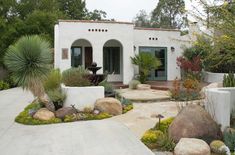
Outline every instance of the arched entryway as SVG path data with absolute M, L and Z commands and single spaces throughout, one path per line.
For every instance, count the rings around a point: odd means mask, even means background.
M 112 39 L 107 41 L 106 41 L 103 47 L 103 71 L 109 74 L 108 79 L 110 81 L 122 81 L 123 79 L 123 47 L 121 43 L 117 40 Z
M 84 39 L 79 39 L 75 41 L 74 41 L 71 46 L 71 67 L 85 66 L 86 68 L 90 66 L 93 61 L 93 52 L 91 43 L 88 40 Z

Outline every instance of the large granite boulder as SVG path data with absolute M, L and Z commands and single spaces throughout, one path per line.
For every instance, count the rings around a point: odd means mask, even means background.
M 52 119 L 56 117 L 55 116 L 54 113 L 50 111 L 46 108 L 42 108 L 38 110 L 33 116 L 33 118 L 40 120 L 47 121 Z
M 55 113 L 56 117 L 62 119 L 64 119 L 66 115 L 71 115 L 77 113 L 76 109 L 75 109 L 72 107 L 65 107 L 58 109 Z
M 182 138 L 197 138 L 205 140 L 208 144 L 213 140 L 217 139 L 221 139 L 222 135 L 219 125 L 212 119 L 209 113 L 204 110 L 201 106 L 197 105 L 189 105 L 185 107 L 184 107 L 171 124 L 168 130 L 169 130 L 169 134 L 172 139 L 176 142 L 177 142 Z
M 174 155 L 208 155 L 212 154 L 210 152 L 210 148 L 208 144 L 202 140 L 193 138 L 181 138 L 179 142 L 174 149 Z
M 108 113 L 112 115 L 118 115 L 122 114 L 122 106 L 120 101 L 114 98 L 108 97 L 109 98 L 104 98 L 96 100 L 95 107 L 95 109 L 99 110 L 100 112 L 104 112 Z

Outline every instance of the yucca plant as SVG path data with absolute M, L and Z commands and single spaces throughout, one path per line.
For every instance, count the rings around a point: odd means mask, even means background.
M 43 84 L 43 80 L 47 77 L 51 67 L 52 60 L 52 56 L 50 50 L 50 43 L 35 35 L 32 36 L 24 36 L 19 39 L 15 44 L 10 46 L 4 58 L 4 62 L 7 67 L 12 74 L 13 77 L 17 85 L 22 87 L 23 89 L 30 90 L 34 96 L 39 98 L 43 96 L 44 94 Z
M 145 83 L 147 79 L 147 76 L 150 74 L 151 70 L 157 69 L 157 68 L 162 65 L 161 64 L 160 60 L 151 54 L 149 53 L 145 53 L 143 52 L 138 55 L 135 55 L 135 57 L 131 57 L 132 64 L 139 66 L 139 70 L 140 74 L 139 72 L 140 76 L 139 79 L 141 83 Z

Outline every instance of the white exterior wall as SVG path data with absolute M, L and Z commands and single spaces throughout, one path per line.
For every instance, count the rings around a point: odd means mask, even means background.
M 176 58 L 182 55 L 183 49 L 181 48 L 182 44 L 177 40 L 180 39 L 180 31 L 164 31 L 158 30 L 160 31 L 154 30 L 141 30 L 137 29 L 135 30 L 134 31 L 134 45 L 136 46 L 136 50 L 135 52 L 137 55 L 139 51 L 139 47 L 143 46 L 146 47 L 166 47 L 167 49 L 167 80 L 173 80 L 177 77 L 180 78 L 180 69 L 177 65 L 176 62 Z M 149 40 L 149 38 L 158 38 L 158 40 Z M 173 52 L 171 51 L 171 47 L 175 47 L 175 51 Z M 135 74 L 139 73 L 138 72 L 138 69 L 135 69 Z
M 129 23 L 109 22 L 82 21 L 60 21 L 55 27 L 55 67 L 59 68 L 63 71 L 71 67 L 71 47 L 74 42 L 79 39 L 85 39 L 91 44 L 93 53 L 93 62 L 96 62 L 98 66 L 103 67 L 103 48 L 105 43 L 110 40 L 115 40 L 121 43 L 122 47 L 121 53 L 122 53 L 121 60 L 121 72 L 122 76 L 121 77 L 110 75 L 108 79 L 111 81 L 121 81 L 125 84 L 128 84 L 131 79 L 138 73 L 138 69 L 131 63 L 130 58 L 139 53 L 139 47 L 143 46 L 148 47 L 167 47 L 167 80 L 173 80 L 177 77 L 180 78 L 180 69 L 176 63 L 176 58 L 181 55 L 183 51 L 182 46 L 189 46 L 189 42 L 183 37 L 180 36 L 180 31 L 173 30 L 151 29 L 144 29 L 134 28 L 134 25 Z M 69 50 L 68 55 L 68 59 L 62 61 L 62 48 L 66 48 Z M 88 29 L 107 29 L 109 32 L 89 32 Z M 103 68 L 98 71 L 98 75 L 103 73 Z M 149 40 L 150 36 L 152 38 L 158 38 L 158 40 Z M 171 47 L 175 48 L 174 52 L 171 51 Z M 134 45 L 137 48 L 134 52 Z
M 230 125 L 230 115 L 235 109 L 235 88 L 231 87 L 226 87 L 228 88 L 211 88 L 207 90 L 206 91 L 206 96 L 205 105 L 206 109 L 211 115 L 216 122 L 221 125 L 222 132 L 226 127 L 229 127 Z
M 73 22 L 65 22 L 61 21 L 56 28 L 56 30 L 58 26 L 59 38 L 56 34 L 55 42 L 56 40 L 55 47 L 55 63 L 55 67 L 60 68 L 62 71 L 71 68 L 71 51 L 70 49 L 74 41 L 80 39 L 84 39 L 90 42 L 92 46 L 93 52 L 93 61 L 97 63 L 97 66 L 103 66 L 103 47 L 106 42 L 113 39 L 118 41 L 122 44 L 123 54 L 123 68 L 123 80 L 122 78 L 124 84 L 128 84 L 132 78 L 134 74 L 133 66 L 131 63 L 130 58 L 133 54 L 133 24 L 121 24 L 105 23 Z M 62 60 L 62 48 L 69 48 L 69 53 L 67 60 Z M 88 29 L 107 29 L 109 32 L 89 32 Z M 103 68 L 98 71 L 98 75 L 103 73 Z

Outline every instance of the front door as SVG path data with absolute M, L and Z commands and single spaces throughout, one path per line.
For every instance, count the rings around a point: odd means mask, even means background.
M 140 52 L 145 52 L 150 53 L 154 56 L 158 58 L 161 62 L 162 65 L 157 69 L 156 70 L 152 70 L 148 78 L 148 80 L 167 80 L 167 48 L 165 47 L 140 47 Z
M 121 51 L 120 47 L 104 47 L 103 50 L 103 71 L 109 74 L 108 79 L 111 79 L 113 81 L 122 81 L 121 68 Z
M 85 68 L 90 67 L 93 61 L 92 47 L 85 47 Z

